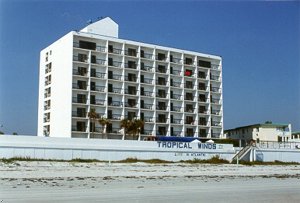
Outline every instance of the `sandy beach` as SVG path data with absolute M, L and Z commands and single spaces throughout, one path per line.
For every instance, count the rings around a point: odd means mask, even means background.
M 6 163 L 0 162 L 0 202 L 7 202 L 122 202 L 163 202 L 167 201 L 178 202 L 202 202 L 206 201 L 213 202 L 300 202 L 300 165 L 252 166 L 225 164 L 220 165 L 202 164 L 186 164 L 181 163 L 169 164 L 123 163 L 111 163 L 113 164 L 95 162 L 91 163 L 68 162 L 22 161 L 18 161 L 11 163 Z

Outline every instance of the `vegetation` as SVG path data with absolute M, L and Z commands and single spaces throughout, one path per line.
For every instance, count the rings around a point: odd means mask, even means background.
M 88 115 L 90 122 L 90 128 L 92 135 L 94 131 L 95 133 L 95 122 L 99 117 L 99 115 L 97 114 L 95 109 L 91 109 L 89 113 L 88 111 Z M 92 123 L 94 124 L 92 125 L 91 126 L 91 121 L 94 121 Z
M 107 125 L 108 125 L 112 122 L 106 118 L 102 117 L 98 120 L 99 123 L 102 127 L 102 133 L 106 133 L 104 129 L 108 128 L 107 127 Z
M 4 135 L 4 132 L 0 131 L 0 135 Z
M 144 126 L 144 121 L 139 119 L 135 119 L 131 120 L 127 119 L 122 119 L 120 123 L 120 127 L 124 129 L 124 131 L 125 139 L 127 134 L 131 135 L 134 138 L 138 138 L 136 137 L 140 134 L 141 130 Z
M 204 159 L 203 160 L 201 159 L 202 160 L 199 159 L 179 161 L 182 163 L 197 164 L 229 164 L 230 162 L 228 160 L 222 159 L 218 156 L 215 156 L 210 159 Z
M 243 165 L 251 166 L 260 165 L 300 165 L 300 163 L 296 162 L 284 162 L 276 160 L 273 162 L 264 162 L 256 161 L 252 162 L 240 160 L 239 163 Z
M 14 131 L 12 135 L 17 135 L 19 134 L 15 132 Z

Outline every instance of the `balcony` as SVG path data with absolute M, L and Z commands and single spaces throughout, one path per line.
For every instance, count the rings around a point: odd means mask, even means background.
M 181 71 L 179 70 L 173 70 L 169 72 L 171 73 L 169 74 L 180 76 L 181 75 Z
M 211 89 L 211 92 L 216 93 L 220 93 L 221 92 L 221 88 L 213 87 L 209 88 Z
M 185 83 L 185 88 L 192 89 L 193 89 L 193 84 Z
M 109 89 L 108 92 L 111 93 L 121 94 L 122 92 L 122 88 L 111 88 L 113 89 Z
M 164 80 L 156 80 L 156 85 L 161 85 L 165 86 L 166 85 L 166 81 Z
M 193 101 L 194 97 L 193 99 L 193 96 L 185 96 L 185 100 L 189 101 Z
M 220 81 L 220 77 L 216 75 L 212 75 L 211 74 L 210 79 L 216 81 Z
M 88 60 L 87 55 L 81 56 L 82 57 L 76 56 L 74 54 L 73 59 L 73 61 L 81 62 L 86 63 L 88 63 Z
M 158 53 L 157 57 L 156 55 L 156 60 L 161 61 L 166 61 L 166 57 L 165 54 Z
M 51 80 L 46 80 L 45 82 L 45 86 L 50 85 L 51 84 Z
M 182 62 L 181 58 L 179 58 L 171 57 L 170 60 L 171 63 L 182 64 Z
M 44 93 L 44 97 L 47 98 L 51 96 L 51 93 L 46 93 L 48 92 Z
M 105 79 L 105 77 L 106 73 L 96 72 L 91 72 L 91 77 L 99 78 L 104 79 Z
M 156 97 L 161 98 L 167 99 L 167 97 L 165 93 L 158 93 L 157 92 Z
M 50 106 L 44 106 L 44 110 L 49 110 L 50 108 Z
M 108 66 L 117 67 L 118 68 L 122 68 L 122 62 L 116 61 L 109 61 Z
M 82 127 L 83 126 L 72 126 L 72 131 L 81 132 L 86 132 L 86 126 Z
M 136 82 L 137 78 L 135 76 L 133 77 L 134 76 L 128 77 L 130 76 L 125 76 L 125 81 L 134 82 Z
M 125 50 L 125 55 L 128 56 L 133 57 L 137 57 L 137 53 L 135 49 L 128 49 L 130 50 Z
M 134 63 L 125 63 L 125 68 L 133 69 L 137 69 L 137 65 Z
M 86 104 L 87 100 L 86 98 L 74 97 L 73 96 L 72 101 L 73 103 Z
M 206 114 L 210 113 L 206 110 L 199 109 L 198 112 L 198 113 L 202 114 Z
M 153 58 L 153 54 L 148 53 L 144 53 L 143 50 L 140 55 L 141 59 L 142 58 L 153 60 L 154 56 Z
M 154 122 L 154 121 L 153 117 L 144 117 L 142 120 L 145 122 Z M 151 132 L 152 132 L 152 131 L 151 130 Z
M 109 45 L 108 52 L 108 53 L 113 54 L 121 55 L 123 51 L 124 50 L 120 49 L 114 48 Z
M 208 126 L 208 122 L 206 121 L 198 121 L 198 125 L 203 126 Z
M 125 94 L 132 95 L 136 95 L 137 93 L 137 91 L 135 90 L 129 89 L 125 89 Z
M 142 130 L 141 133 L 143 135 L 152 135 L 152 132 L 154 131 L 150 130 Z M 145 120 L 145 122 L 146 122 L 146 121 Z M 152 121 L 151 120 L 151 122 L 152 122 Z
M 141 91 L 141 96 L 144 96 L 153 97 L 153 92 L 149 91 L 143 91 L 142 93 Z
M 143 104 L 145 105 L 141 105 L 141 109 L 147 109 L 152 110 L 153 109 L 153 105 L 151 104 Z
M 201 102 L 208 103 L 210 101 L 206 98 L 198 98 L 198 101 Z
M 121 120 L 121 114 L 113 114 L 109 116 L 108 115 L 108 119 L 117 120 Z
M 136 108 L 137 108 L 137 104 L 135 103 L 125 102 L 125 107 Z
M 158 73 L 166 73 L 166 68 L 157 68 L 156 71 Z
M 123 102 L 117 101 L 109 101 L 108 104 L 108 106 L 121 107 L 123 107 Z
M 171 118 L 171 123 L 174 124 L 182 124 L 182 119 L 174 119 L 172 120 Z
M 156 106 L 156 110 L 166 110 L 167 109 L 166 106 L 158 105 Z
M 181 100 L 182 96 L 179 94 L 173 94 L 172 96 L 171 94 L 171 99 Z
M 218 122 L 212 121 L 211 125 L 213 126 L 211 127 L 222 127 L 222 123 L 220 122 Z
M 158 119 L 160 118 L 156 119 L 156 122 L 159 123 L 166 123 L 166 119 L 164 118 L 165 119 L 162 118 Z
M 91 86 L 91 91 L 105 92 L 105 86 Z
M 90 104 L 93 105 L 104 105 L 105 104 L 105 100 L 95 99 L 97 100 L 92 101 L 92 99 Z
M 83 76 L 87 76 L 87 72 L 88 71 L 84 70 L 73 69 L 73 75 Z
M 195 125 L 195 121 L 193 120 L 187 120 L 186 119 L 185 124 L 190 125 Z
M 219 110 L 213 110 L 212 109 L 211 114 L 216 115 L 221 115 L 221 111 Z
M 44 117 L 43 121 L 44 119 L 44 122 L 50 122 L 50 118 Z
M 172 87 L 179 87 L 180 88 L 182 83 L 180 82 L 171 82 L 170 85 Z
M 171 106 L 171 111 L 180 112 L 182 112 L 182 107 L 178 106 L 173 106 L 172 108 Z
M 91 60 L 91 62 L 92 64 L 105 65 L 106 60 L 102 59 L 95 59 Z
M 147 78 L 143 78 L 145 79 L 141 80 L 141 83 L 149 84 L 153 84 L 153 79 Z
M 150 66 L 141 65 L 141 70 L 151 72 L 153 72 L 153 68 L 154 67 Z
M 87 115 L 86 112 L 82 112 L 72 111 L 72 117 L 86 118 Z
M 194 109 L 192 108 L 185 108 L 185 112 L 188 113 L 194 113 Z
M 172 132 L 171 136 L 180 137 L 181 136 L 181 132 L 183 131 L 173 131 L 173 134 Z
M 113 75 L 108 77 L 108 79 L 113 80 L 120 80 L 118 81 L 122 80 L 122 75 L 113 74 Z
M 212 104 L 216 104 L 220 105 L 221 103 L 220 99 L 216 99 L 212 98 L 211 101 Z
M 211 68 L 215 70 L 219 70 L 220 69 L 220 65 L 215 64 L 211 64 Z
M 73 83 L 72 86 L 73 89 L 86 90 L 87 90 L 87 85 L 75 83 Z

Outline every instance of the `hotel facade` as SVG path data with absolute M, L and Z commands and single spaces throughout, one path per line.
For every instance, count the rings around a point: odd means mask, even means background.
M 140 141 L 149 136 L 166 136 L 216 138 L 223 138 L 223 108 L 222 85 L 222 60 L 220 56 L 211 55 L 190 51 L 122 39 L 118 39 L 118 25 L 108 17 L 89 25 L 80 31 L 72 31 L 41 51 L 40 60 L 38 127 L 38 136 L 85 138 L 125 139 L 120 130 L 120 121 L 125 118 L 132 119 L 136 118 L 144 121 L 144 126 L 139 137 Z M 99 116 L 109 119 L 111 123 L 107 126 L 105 136 L 100 124 L 96 121 L 89 119 L 88 114 L 93 108 Z

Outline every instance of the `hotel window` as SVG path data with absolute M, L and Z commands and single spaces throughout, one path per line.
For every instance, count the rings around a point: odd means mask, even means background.
M 84 41 L 79 41 L 79 48 L 92 50 L 96 50 L 96 43 Z
M 198 62 L 198 66 L 204 67 L 211 68 L 211 62 L 207 61 L 199 60 Z
M 190 76 L 188 77 L 192 76 L 193 73 L 192 70 L 187 70 L 189 69 L 185 70 L 185 76 Z
M 165 54 L 161 53 L 158 53 L 157 58 L 157 60 L 164 61 L 166 58 Z
M 188 65 L 192 65 L 193 63 L 193 62 L 192 58 L 186 58 L 185 60 L 185 64 Z

